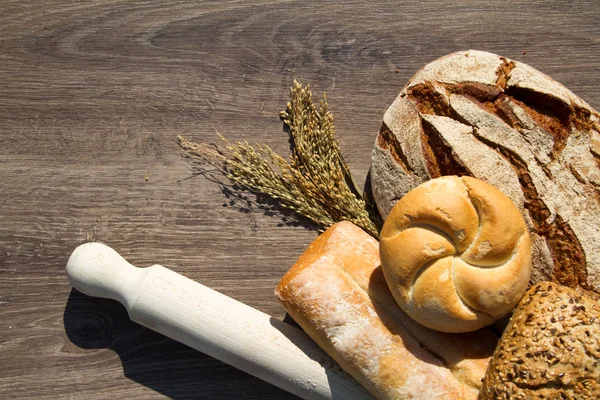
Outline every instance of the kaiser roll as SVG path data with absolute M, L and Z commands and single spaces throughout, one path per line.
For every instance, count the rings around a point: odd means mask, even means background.
M 487 326 L 510 312 L 520 300 L 527 288 L 531 269 L 531 246 L 530 237 L 520 212 L 508 197 L 492 186 L 480 180 L 468 177 L 447 176 L 431 180 L 412 190 L 394 206 L 384 224 L 380 239 L 380 254 L 383 271 L 390 290 L 399 306 L 417 322 L 432 329 L 448 332 L 468 332 Z
M 398 199 L 423 182 L 444 175 L 472 176 L 483 180 L 500 189 L 517 205 L 531 233 L 533 267 L 531 281 L 553 280 L 570 287 L 581 287 L 600 292 L 600 157 L 600 114 L 562 85 L 528 65 L 493 54 L 479 51 L 464 51 L 446 56 L 427 64 L 411 78 L 386 112 L 372 153 L 371 180 L 374 199 L 382 218 L 386 217 Z

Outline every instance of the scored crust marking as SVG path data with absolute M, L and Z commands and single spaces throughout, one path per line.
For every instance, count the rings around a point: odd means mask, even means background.
M 595 160 L 598 166 L 600 167 L 600 134 L 597 130 L 592 130 L 590 136 L 590 152 Z M 600 130 L 600 127 L 596 129 Z M 597 184 L 596 187 L 597 189 Z
M 587 280 L 587 267 L 585 254 L 576 236 L 568 224 L 558 215 L 554 215 L 554 220 L 550 222 L 552 213 L 539 195 L 527 167 L 526 163 L 508 149 L 479 136 L 478 138 L 507 159 L 518 177 L 525 197 L 525 206 L 531 219 L 535 233 L 544 236 L 554 260 L 554 272 L 556 281 L 568 287 L 575 287 L 579 285 L 585 288 L 589 288 Z M 575 274 L 576 278 L 571 275 Z
M 529 145 L 530 149 L 534 156 L 535 160 L 543 170 L 547 177 L 552 180 L 552 174 L 549 170 L 548 166 L 552 163 L 552 157 L 555 147 L 554 139 L 551 133 L 539 126 L 535 121 L 530 114 L 527 114 L 526 110 L 520 106 L 510 98 L 506 97 L 504 102 L 505 108 L 509 110 L 517 121 L 513 127 L 522 137 L 527 145 Z
M 428 114 L 450 116 L 450 110 L 446 100 L 446 96 L 430 82 L 424 82 L 408 89 L 407 93 L 407 97 L 412 100 L 415 104 L 420 114 Z
M 474 135 L 484 144 L 501 155 L 506 159 L 519 178 L 521 189 L 525 197 L 525 208 L 529 211 L 535 232 L 545 237 L 548 246 L 554 260 L 554 278 L 559 282 L 572 287 L 579 285 L 588 288 L 587 273 L 587 265 L 583 248 L 572 228 L 563 223 L 564 218 L 557 219 L 557 205 L 552 202 L 551 207 L 547 206 L 544 199 L 539 195 L 537 187 L 549 189 L 552 182 L 545 182 L 539 179 L 534 179 L 535 167 L 539 167 L 547 176 L 553 176 L 549 167 L 536 164 L 537 160 L 525 145 L 519 147 L 514 139 L 506 136 L 507 143 L 499 144 L 497 140 L 493 142 L 489 132 L 480 131 L 474 123 L 467 120 L 478 121 L 480 117 L 466 114 L 463 118 L 463 123 L 473 127 Z M 457 112 L 464 112 L 464 106 L 460 106 L 465 101 L 457 102 L 459 98 L 453 97 L 450 101 L 454 108 L 458 106 Z M 490 129 L 490 121 L 482 119 L 483 129 Z M 561 146 L 561 151 L 567 147 L 567 139 Z M 522 154 L 518 154 L 515 149 L 521 149 L 526 151 Z M 520 110 L 519 106 L 515 103 L 514 110 Z
M 497 70 L 498 77 L 497 86 L 487 85 L 477 82 L 439 83 L 424 82 L 411 87 L 406 91 L 406 97 L 413 101 L 421 114 L 427 114 L 450 117 L 462 122 L 461 118 L 452 110 L 447 101 L 449 95 L 457 94 L 475 101 L 477 105 L 497 116 L 513 128 L 520 131 L 524 128 L 507 103 L 512 102 L 517 104 L 527 112 L 534 121 L 554 138 L 554 148 L 552 154 L 553 159 L 559 156 L 566 144 L 566 140 L 571 132 L 571 125 L 581 130 L 590 130 L 597 124 L 590 111 L 574 103 L 565 103 L 562 99 L 527 88 L 515 86 L 506 86 L 511 72 L 517 64 L 502 57 L 503 62 Z
M 557 159 L 566 145 L 567 140 L 571 133 L 571 119 L 572 111 L 568 105 L 557 99 L 547 95 L 520 88 L 513 87 L 506 90 L 506 94 L 511 102 L 519 106 L 539 126 L 547 132 L 553 137 L 554 144 L 551 156 L 552 161 Z M 513 128 L 522 132 L 522 127 L 517 123 Z
M 486 52 L 470 50 L 451 54 L 442 57 L 437 60 L 422 67 L 405 86 L 407 88 L 417 85 L 425 81 L 429 81 L 450 83 L 467 81 L 478 82 L 486 84 L 494 84 L 497 78 L 495 71 L 502 62 L 497 55 Z
M 431 246 L 428 244 L 426 244 L 424 249 L 423 250 L 423 254 L 427 256 L 429 259 L 429 257 L 436 258 L 440 257 L 445 251 L 445 247 L 439 247 L 435 248 Z
M 377 144 L 383 151 L 387 150 L 390 154 L 393 159 L 406 173 L 410 173 L 408 166 L 408 162 L 397 139 L 393 133 L 389 128 L 384 122 L 377 136 Z
M 568 164 L 567 166 L 572 175 L 574 176 L 576 180 L 580 182 L 581 184 L 585 184 L 587 183 L 586 181 L 580 174 L 577 170 L 572 164 Z
M 490 241 L 487 240 L 480 243 L 479 244 L 477 248 L 479 256 L 480 257 L 484 257 L 493 247 Z
M 554 138 L 554 147 L 552 153 L 552 159 L 558 157 L 566 145 L 566 140 L 570 134 L 570 125 L 579 119 L 574 117 L 575 109 L 556 98 L 527 89 L 509 86 L 503 94 L 498 87 L 466 82 L 452 85 L 448 84 L 441 85 L 448 95 L 459 95 L 472 100 L 474 104 L 497 116 L 512 128 L 522 133 L 524 128 L 521 122 L 509 105 L 513 103 L 521 107 L 535 122 Z M 448 105 L 447 96 L 443 96 L 436 90 L 432 84 L 421 84 L 411 88 L 408 92 L 408 98 L 414 101 L 420 113 L 449 117 L 463 123 L 465 121 Z
M 435 262 L 447 256 L 444 251 L 445 249 L 442 247 L 435 249 L 431 248 L 428 244 L 423 254 L 433 258 L 427 262 L 422 264 L 418 269 L 413 271 L 412 281 L 409 287 L 409 291 L 406 294 L 406 300 L 411 303 L 414 290 L 415 284 L 424 271 L 428 268 Z M 455 254 L 463 254 L 460 253 L 454 240 L 444 231 L 437 226 L 433 224 L 421 222 L 422 221 L 413 222 L 414 218 L 409 215 L 406 216 L 411 222 L 403 229 L 386 236 L 386 239 L 391 239 L 400 234 L 405 230 L 411 228 L 418 228 L 427 230 L 441 236 L 454 247 Z
M 404 230 L 411 228 L 417 228 L 426 229 L 439 235 L 443 237 L 450 243 L 453 245 L 457 253 L 459 252 L 457 245 L 451 237 L 444 231 L 434 224 L 418 221 L 413 217 L 407 214 L 407 218 L 411 221 L 404 229 L 398 231 L 391 235 L 387 236 L 387 239 L 390 239 L 399 234 Z M 461 230 L 453 233 L 457 233 L 457 238 L 464 238 L 464 233 L 460 232 L 465 230 Z
M 446 141 L 428 121 L 422 119 L 422 147 L 425 157 L 428 170 L 431 177 L 435 178 L 446 175 L 467 176 L 473 175 L 456 155 Z
M 586 257 L 578 239 L 569 224 L 564 221 L 559 214 L 552 224 L 552 228 L 547 236 L 550 248 L 556 261 L 554 272 L 556 281 L 570 287 L 575 287 L 578 285 L 586 289 L 591 289 L 587 279 Z M 576 280 L 571 274 L 576 273 Z

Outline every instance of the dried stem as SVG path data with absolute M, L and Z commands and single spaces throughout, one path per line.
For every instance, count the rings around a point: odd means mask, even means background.
M 221 164 L 219 170 L 231 183 L 265 195 L 277 201 L 279 205 L 313 221 L 323 228 L 327 228 L 337 222 L 344 220 L 352 222 L 373 236 L 378 238 L 381 225 L 377 212 L 367 204 L 360 194 L 347 165 L 342 156 L 338 141 L 334 136 L 335 130 L 332 115 L 329 111 L 325 96 L 317 109 L 312 100 L 312 94 L 308 85 L 304 87 L 295 81 L 290 92 L 291 97 L 286 110 L 281 112 L 281 117 L 292 139 L 292 153 L 288 162 L 265 145 L 256 145 L 256 149 L 246 142 L 231 143 L 221 136 L 225 147 L 210 147 L 206 145 L 193 143 L 179 136 L 179 143 L 185 154 L 192 159 L 208 161 L 217 159 Z

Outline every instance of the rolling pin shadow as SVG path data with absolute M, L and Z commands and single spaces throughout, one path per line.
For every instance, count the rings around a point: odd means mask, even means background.
M 75 357 L 82 357 L 72 366 L 78 370 L 77 387 L 85 387 L 84 392 L 75 389 L 83 398 L 92 397 L 94 392 L 99 396 L 105 398 L 111 397 L 104 388 L 106 384 L 114 384 L 111 390 L 132 384 L 126 381 L 131 381 L 173 400 L 210 399 L 236 399 L 244 397 L 250 397 L 258 399 L 300 399 L 294 395 L 181 343 L 131 321 L 125 308 L 117 301 L 88 296 L 72 288 L 66 300 L 63 319 L 64 325 L 64 332 L 70 343 L 79 349 L 64 349 Z M 112 356 L 105 351 L 111 351 L 119 357 L 121 365 L 115 365 L 116 371 L 106 365 L 105 361 Z M 122 370 L 122 377 L 115 381 L 110 377 L 118 376 Z M 134 394 L 139 392 L 133 388 Z

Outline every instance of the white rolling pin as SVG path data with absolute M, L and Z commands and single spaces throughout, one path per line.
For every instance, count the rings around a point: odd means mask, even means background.
M 159 265 L 143 268 L 138 268 L 130 264 L 110 247 L 97 243 L 88 243 L 80 246 L 73 252 L 67 264 L 67 274 L 73 287 L 87 295 L 117 300 L 126 307 L 131 320 L 268 382 L 305 399 L 372 399 L 371 395 L 347 374 L 301 330 L 274 318 Z

